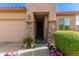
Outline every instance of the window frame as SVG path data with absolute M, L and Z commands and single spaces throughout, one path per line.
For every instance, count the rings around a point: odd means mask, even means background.
M 70 18 L 65 17 L 63 18 L 59 18 L 59 30 L 65 30 L 70 30 L 70 22 Z M 66 22 L 65 23 L 66 19 L 69 23 L 68 25 L 65 24 Z M 69 28 L 67 29 L 66 28 L 66 26 L 69 26 Z M 61 23 L 62 22 L 64 23 Z M 63 27 L 60 27 L 61 26 Z

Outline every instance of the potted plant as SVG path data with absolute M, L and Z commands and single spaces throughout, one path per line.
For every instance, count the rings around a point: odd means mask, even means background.
M 36 46 L 35 42 L 34 44 L 33 42 L 31 45 L 32 48 L 35 48 Z
M 33 41 L 32 37 L 28 36 L 29 37 L 25 37 L 23 40 L 23 43 L 25 48 L 35 48 L 36 46 L 36 45 Z
M 27 48 L 31 48 L 32 46 L 31 45 L 33 44 L 33 40 L 32 37 L 26 37 Z
M 26 49 L 27 46 L 27 43 L 26 38 L 23 38 L 23 45 Z

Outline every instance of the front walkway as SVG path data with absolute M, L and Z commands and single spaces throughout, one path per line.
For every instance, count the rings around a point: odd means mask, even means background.
M 49 56 L 49 55 L 48 46 L 47 48 L 46 44 L 38 44 L 36 48 L 32 49 L 26 49 L 22 47 L 22 43 L 0 43 L 0 56 L 4 56 L 4 53 L 9 52 L 17 52 L 22 56 Z

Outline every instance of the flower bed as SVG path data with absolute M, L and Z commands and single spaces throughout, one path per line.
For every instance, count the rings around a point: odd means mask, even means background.
M 63 54 L 53 45 L 48 45 L 50 56 L 63 56 Z
M 3 55 L 5 56 L 21 56 L 19 55 L 21 54 L 12 52 L 8 52 Z

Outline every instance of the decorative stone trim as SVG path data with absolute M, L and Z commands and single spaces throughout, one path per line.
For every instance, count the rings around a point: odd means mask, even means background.
M 27 22 L 26 23 L 26 37 L 31 36 L 34 40 L 34 22 L 29 22 L 31 21 Z
M 48 24 L 48 40 L 52 39 L 52 33 L 56 31 L 56 22 L 54 21 L 49 21 Z

